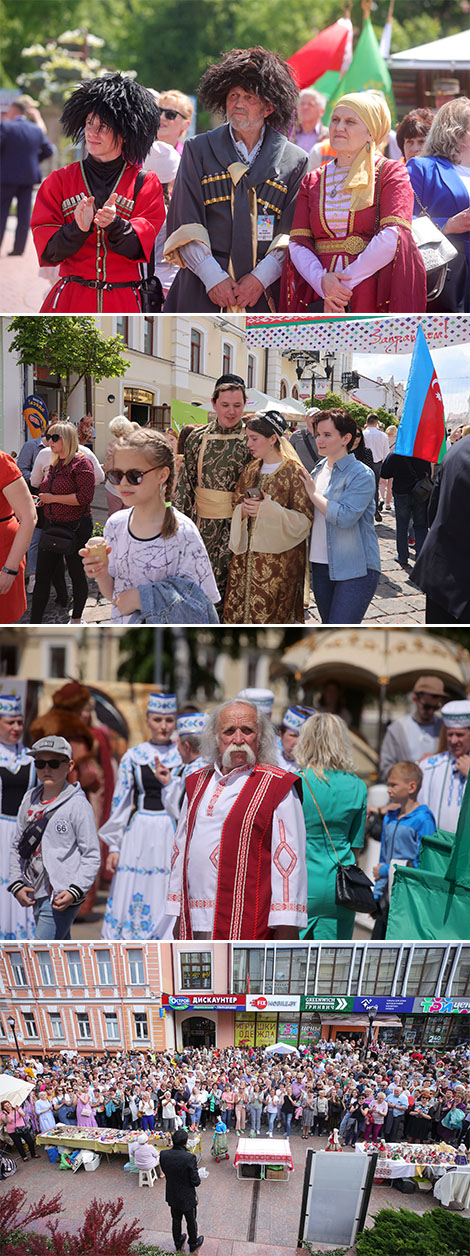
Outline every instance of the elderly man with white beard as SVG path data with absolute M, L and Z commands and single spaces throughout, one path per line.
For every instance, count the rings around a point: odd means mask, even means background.
M 220 705 L 207 722 L 201 737 L 201 752 L 208 765 L 186 780 L 186 795 L 175 839 L 166 911 L 180 919 L 174 935 L 182 939 L 296 939 L 307 922 L 306 836 L 301 801 L 301 783 L 296 775 L 278 768 L 275 733 L 267 717 L 250 701 L 234 699 Z

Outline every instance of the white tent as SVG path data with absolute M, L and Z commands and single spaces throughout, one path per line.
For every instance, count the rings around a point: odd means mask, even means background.
M 0 1074 L 0 1103 L 4 1100 L 8 1100 L 14 1108 L 21 1105 L 26 1099 L 30 1092 L 34 1088 L 34 1083 L 23 1080 L 6 1073 Z
M 301 415 L 305 416 L 305 408 L 302 402 L 292 398 L 285 398 L 281 400 L 276 399 L 256 389 L 247 389 L 247 398 L 246 409 L 264 412 L 271 409 L 275 409 L 284 416 L 297 416 Z
M 282 1043 L 277 1043 L 266 1048 L 264 1054 L 269 1055 L 279 1054 L 280 1055 L 299 1055 L 297 1048 L 289 1046 L 288 1044 Z
M 390 69 L 396 68 L 401 69 L 415 68 L 420 70 L 431 69 L 443 69 L 447 71 L 470 68 L 470 30 L 466 30 L 459 33 L 413 48 L 393 54 L 388 58 L 388 65 Z

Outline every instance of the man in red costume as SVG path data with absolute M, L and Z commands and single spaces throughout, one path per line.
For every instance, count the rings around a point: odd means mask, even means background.
M 176 834 L 166 911 L 180 918 L 179 938 L 249 939 L 296 938 L 306 923 L 307 884 L 305 827 L 301 802 L 301 784 L 298 777 L 277 767 L 277 753 L 274 729 L 265 715 L 246 699 L 225 702 L 213 714 L 201 734 L 201 754 L 209 765 L 187 778 L 185 800 Z
M 139 313 L 141 308 L 139 264 L 150 258 L 155 239 L 165 217 L 161 184 L 153 172 L 141 173 L 140 169 L 152 145 L 159 127 L 160 111 L 151 92 L 117 73 L 81 84 L 66 103 L 61 120 L 65 134 L 78 144 L 84 137 L 88 152 L 85 159 L 53 172 L 39 188 L 31 223 L 40 266 L 59 267 L 60 277 L 43 304 L 41 312 Z

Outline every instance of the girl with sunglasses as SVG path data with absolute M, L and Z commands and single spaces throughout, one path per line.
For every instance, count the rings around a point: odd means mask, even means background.
M 140 429 L 116 441 L 113 467 L 106 476 L 121 498 L 123 509 L 113 514 L 105 523 L 104 536 L 107 546 L 106 562 L 101 561 L 85 548 L 81 553 L 86 574 L 95 578 L 103 596 L 112 602 L 111 623 L 141 622 L 143 589 L 169 578 L 182 577 L 198 586 L 212 604 L 220 600 L 208 554 L 195 524 L 172 506 L 167 499 L 171 494 L 174 472 L 174 457 L 171 447 L 164 437 L 150 429 Z
M 39 505 L 44 507 L 44 527 L 46 531 L 49 525 L 59 524 L 69 529 L 73 540 L 73 550 L 64 555 L 39 547 L 36 569 L 36 580 L 33 593 L 30 622 L 34 624 L 41 623 L 48 603 L 52 579 L 62 567 L 64 557 L 71 578 L 73 595 L 72 623 L 80 623 L 81 617 L 88 594 L 88 584 L 79 555 L 79 550 L 86 542 L 91 534 L 93 526 L 91 507 L 95 489 L 95 478 L 92 465 L 88 458 L 80 452 L 77 431 L 70 423 L 57 422 L 47 430 L 52 453 L 50 468 L 41 484 L 39 494 Z

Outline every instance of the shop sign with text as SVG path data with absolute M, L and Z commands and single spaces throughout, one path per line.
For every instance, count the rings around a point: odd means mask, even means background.
M 301 996 L 300 1005 L 302 1011 L 309 1011 L 339 1013 L 343 1012 L 346 1014 L 354 1011 L 354 998 L 351 996 Z
M 231 995 L 197 994 L 172 996 L 174 995 L 162 994 L 162 1006 L 171 1008 L 173 1010 L 186 1010 L 190 1008 L 208 1008 L 225 1010 L 239 1008 L 245 1006 L 245 995 Z
M 423 1014 L 470 1014 L 470 998 L 456 998 L 444 997 L 430 997 L 415 999 L 413 1001 L 413 1012 Z
M 264 1012 L 268 1011 L 291 1012 L 300 1011 L 300 996 L 282 995 L 246 995 L 246 1009 L 251 1011 Z

